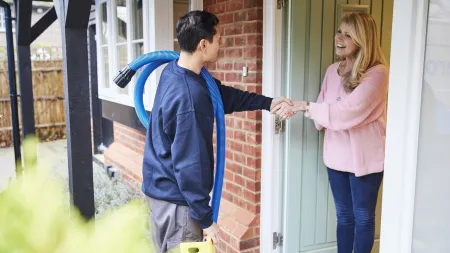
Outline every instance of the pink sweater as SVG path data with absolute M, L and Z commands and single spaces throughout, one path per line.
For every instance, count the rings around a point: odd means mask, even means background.
M 310 103 L 310 117 L 315 123 L 317 130 L 325 129 L 324 146 L 324 164 L 331 169 L 354 173 L 357 177 L 383 171 L 384 167 L 386 120 L 386 111 L 389 73 L 386 67 L 382 65 L 375 66 L 367 70 L 358 87 L 352 92 L 347 94 L 341 84 L 341 78 L 338 74 L 338 62 L 328 67 L 324 79 L 321 91 L 318 97 L 317 103 Z

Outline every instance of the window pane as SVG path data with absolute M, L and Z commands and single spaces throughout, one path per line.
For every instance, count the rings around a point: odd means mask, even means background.
M 144 54 L 144 46 L 143 42 L 139 42 L 137 43 L 133 43 L 134 56 L 135 58 L 143 54 Z M 137 80 L 143 69 L 144 68 L 140 68 L 136 73 L 134 76 L 136 81 L 138 81 Z M 144 95 L 145 93 L 145 88 L 144 90 Z
M 143 13 L 142 0 L 136 0 L 133 5 L 132 13 L 132 17 L 134 22 L 132 23 L 133 29 L 133 35 L 132 39 L 135 40 L 139 39 L 143 39 Z
M 109 88 L 110 79 L 109 76 L 109 66 L 108 51 L 108 47 L 102 47 L 101 50 L 103 61 L 103 80 L 104 84 L 103 84 L 105 88 Z
M 419 253 L 450 252 L 449 230 L 450 226 L 450 154 L 450 88 L 449 84 L 450 76 L 450 0 L 430 0 L 426 45 L 424 77 L 422 89 L 422 97 L 418 154 L 417 161 L 416 192 L 415 199 L 412 253 Z
M 178 43 L 176 40 L 176 26 L 178 19 L 187 13 L 190 9 L 190 1 L 188 0 L 173 0 L 173 26 L 174 48 L 175 51 L 180 51 Z
M 116 6 L 116 11 L 117 17 L 116 15 L 117 31 L 117 41 L 118 43 L 127 41 L 127 17 L 126 0 L 116 0 L 117 5 Z
M 107 12 L 107 4 L 106 2 L 101 4 L 101 9 L 100 7 L 101 13 L 100 11 L 101 19 L 101 30 L 102 28 L 101 37 L 102 44 L 107 44 L 108 40 L 108 31 Z
M 127 45 L 125 44 L 126 45 L 121 45 L 116 47 L 118 55 L 118 68 L 121 69 L 127 65 L 128 63 Z M 123 89 L 120 89 L 120 93 L 127 94 L 128 92 L 128 86 Z

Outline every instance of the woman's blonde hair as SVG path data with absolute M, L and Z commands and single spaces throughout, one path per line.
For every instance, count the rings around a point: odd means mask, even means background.
M 342 17 L 341 21 L 341 25 L 347 29 L 352 39 L 358 48 L 355 56 L 355 60 L 351 72 L 346 76 L 346 80 L 344 87 L 347 92 L 352 92 L 359 84 L 365 72 L 372 67 L 379 64 L 387 65 L 384 55 L 380 46 L 380 39 L 376 23 L 372 16 L 366 13 L 351 13 Z

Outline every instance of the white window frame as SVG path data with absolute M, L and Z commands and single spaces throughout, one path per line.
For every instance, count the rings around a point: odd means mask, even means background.
M 120 88 L 112 80 L 124 66 L 118 66 L 118 53 L 116 49 L 117 34 L 116 29 L 116 0 L 98 0 L 96 3 L 96 24 L 98 33 L 97 36 L 97 59 L 98 83 L 98 94 L 101 99 L 129 106 L 134 107 L 134 88 L 137 76 L 128 84 L 128 93 L 124 94 L 120 93 Z M 173 42 L 174 38 L 172 33 L 174 24 L 173 19 L 173 0 L 164 1 L 152 0 L 143 0 L 143 36 L 144 52 L 151 52 L 161 50 L 173 50 Z M 104 80 L 103 74 L 105 65 L 103 61 L 101 46 L 101 30 L 102 26 L 100 5 L 107 2 L 108 48 L 109 74 L 111 80 Z M 163 66 L 153 72 L 146 84 L 145 88 L 144 101 L 145 108 L 150 111 L 152 107 L 157 85 Z M 130 19 L 132 11 L 130 7 L 134 5 L 136 0 L 126 0 L 127 12 L 127 43 L 128 63 L 135 59 L 133 43 L 140 40 L 132 40 L 132 29 L 134 20 Z M 203 0 L 190 0 L 190 10 L 203 10 Z M 109 81 L 109 88 L 104 87 L 107 81 Z
M 6 30 L 5 15 L 5 11 L 2 7 L 2 9 L 0 9 L 0 32 L 5 32 Z

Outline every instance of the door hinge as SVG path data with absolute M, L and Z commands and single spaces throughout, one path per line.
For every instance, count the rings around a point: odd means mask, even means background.
M 273 235 L 273 249 L 276 249 L 278 247 L 282 247 L 283 245 L 283 235 L 280 233 L 274 232 Z
M 287 1 L 289 0 L 277 0 L 277 9 L 281 9 L 287 5 Z
M 275 133 L 278 134 L 285 131 L 284 126 L 284 122 L 278 117 L 276 117 L 275 122 Z

